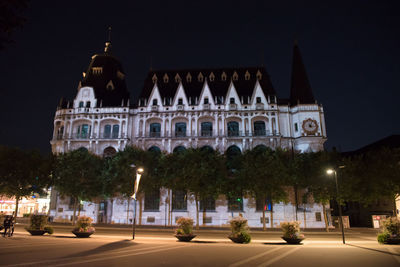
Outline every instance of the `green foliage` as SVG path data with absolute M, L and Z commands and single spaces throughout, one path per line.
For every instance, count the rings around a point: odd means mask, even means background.
M 47 233 L 51 235 L 52 234 L 54 233 L 54 228 L 50 226 L 45 226 L 44 229 Z
M 78 200 L 89 200 L 102 195 L 103 186 L 103 182 L 101 178 L 102 168 L 103 167 L 101 158 L 90 153 L 84 150 L 75 150 L 67 153 L 58 155 L 55 162 L 55 166 L 53 174 L 54 182 L 57 189 L 62 195 L 70 196 Z
M 248 221 L 244 218 L 241 216 L 233 218 L 229 221 L 231 229 L 231 233 L 229 237 L 237 239 L 241 243 L 248 243 L 251 241 L 251 237 L 249 233 Z
M 92 227 L 92 223 L 93 219 L 90 217 L 84 216 L 80 216 L 77 221 L 76 226 L 74 229 L 74 231 L 83 232 L 94 232 L 96 228 Z
M 301 234 L 300 233 L 300 222 L 296 221 L 292 221 L 288 222 L 282 222 L 280 225 L 283 233 L 283 237 L 288 238 L 301 238 L 305 237 Z
M 48 218 L 46 215 L 40 215 L 32 214 L 30 217 L 30 224 L 28 228 L 32 230 L 45 230 L 46 224 L 47 226 Z
M 193 232 L 193 219 L 188 217 L 182 217 L 177 220 L 178 229 L 176 230 L 176 234 L 179 235 L 191 235 Z
M 382 231 L 387 233 L 391 236 L 399 236 L 400 238 L 400 221 L 395 217 L 390 217 L 382 221 Z
M 29 213 L 24 213 L 23 216 L 25 218 L 27 218 L 31 216 L 31 214 Z
M 38 193 L 42 194 L 45 192 L 42 190 L 48 188 L 51 184 L 51 159 L 43 156 L 37 151 L 26 151 L 16 148 L 0 146 L 0 195 L 4 195 L 10 197 L 14 197 L 18 199 L 22 197 L 27 197 L 32 196 L 33 193 Z
M 377 237 L 377 241 L 382 244 L 387 242 L 387 241 L 390 236 L 388 233 L 384 232 L 383 233 L 379 233 Z

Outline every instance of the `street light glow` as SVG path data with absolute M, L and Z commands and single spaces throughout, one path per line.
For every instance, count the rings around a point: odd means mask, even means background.
M 334 173 L 334 170 L 330 169 L 328 169 L 327 171 L 327 175 L 328 174 L 330 175 Z
M 144 169 L 140 167 L 137 169 L 138 174 L 139 173 L 143 173 Z

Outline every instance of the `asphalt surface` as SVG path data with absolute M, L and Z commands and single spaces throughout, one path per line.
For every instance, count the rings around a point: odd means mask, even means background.
M 23 229 L 23 225 L 18 225 L 13 237 L 0 237 L 0 265 L 7 266 L 162 266 L 321 266 L 325 267 L 334 266 L 400 266 L 400 245 L 379 245 L 376 240 L 376 231 L 372 229 L 353 229 L 346 231 L 346 245 L 343 245 L 340 232 L 305 231 L 306 240 L 300 245 L 287 245 L 280 237 L 280 231 L 252 231 L 252 242 L 248 244 L 234 244 L 226 237 L 230 232 L 226 229 L 211 229 L 195 231 L 197 237 L 191 242 L 178 242 L 174 236 L 172 229 L 141 228 L 137 229 L 135 241 L 131 239 L 131 228 L 112 226 L 97 226 L 95 234 L 86 239 L 75 238 L 71 231 L 73 226 L 67 225 L 54 225 L 55 231 L 54 235 L 31 236 Z

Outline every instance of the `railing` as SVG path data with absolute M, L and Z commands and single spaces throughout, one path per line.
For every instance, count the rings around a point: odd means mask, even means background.
M 158 111 L 159 106 L 158 105 L 154 105 L 151 107 L 151 111 Z
M 235 138 L 252 137 L 256 138 L 269 136 L 270 137 L 280 135 L 276 131 L 260 130 L 255 131 L 250 133 L 249 131 L 243 131 L 245 132 L 235 130 L 226 132 L 219 131 L 221 132 L 216 133 L 212 131 L 199 131 L 196 135 L 196 131 L 190 132 L 172 132 L 172 134 L 167 132 L 163 134 L 160 132 L 148 132 L 145 134 L 139 133 L 135 138 L 218 138 Z
M 237 104 L 229 104 L 229 110 L 237 110 Z
M 184 106 L 182 105 L 177 105 L 177 110 L 179 111 L 184 110 Z
M 264 110 L 264 104 L 262 103 L 256 103 L 256 110 Z
M 87 140 L 106 139 L 111 139 L 109 140 L 118 139 L 127 139 L 129 138 L 127 134 L 123 133 L 121 136 L 117 135 L 100 134 L 98 137 L 96 133 L 95 135 L 89 136 L 89 134 L 84 135 L 80 134 L 80 135 L 75 134 L 70 137 L 68 136 L 63 136 L 65 137 L 60 136 L 56 136 L 52 139 L 55 140 Z
M 209 110 L 210 108 L 210 104 L 203 104 L 203 110 Z

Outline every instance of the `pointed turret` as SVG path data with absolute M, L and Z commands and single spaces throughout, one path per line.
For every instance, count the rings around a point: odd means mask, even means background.
M 297 42 L 295 41 L 293 52 L 292 72 L 291 83 L 290 99 L 291 105 L 297 105 L 298 103 L 303 104 L 314 104 L 315 100 L 312 91 L 301 55 Z

